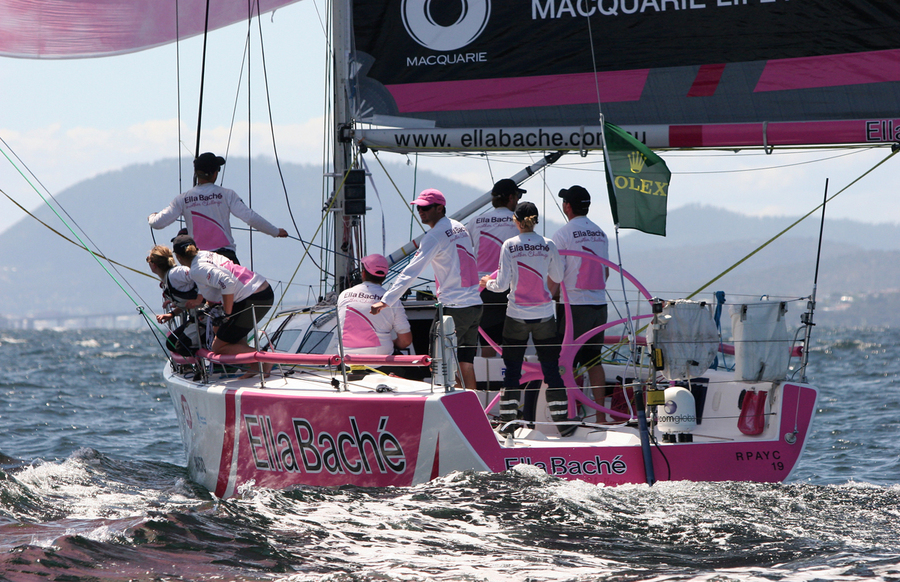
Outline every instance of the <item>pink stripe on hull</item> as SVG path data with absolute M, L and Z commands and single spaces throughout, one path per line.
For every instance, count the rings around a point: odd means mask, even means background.
M 215 493 L 216 497 L 222 498 L 226 493 L 231 471 L 234 446 L 234 436 L 236 412 L 236 390 L 230 389 L 225 392 L 225 402 L 226 408 L 225 412 L 224 435 L 218 475 Z
M 489 79 L 399 84 L 386 86 L 396 102 L 399 112 L 500 109 L 597 103 L 599 85 L 600 102 L 637 101 L 641 97 L 650 69 L 638 69 L 599 73 L 596 77 L 591 73 L 552 75 L 498 79 Z

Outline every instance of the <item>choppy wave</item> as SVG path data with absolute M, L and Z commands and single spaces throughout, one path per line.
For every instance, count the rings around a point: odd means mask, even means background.
M 653 486 L 629 485 L 612 488 L 556 479 L 535 468 L 522 466 L 503 474 L 457 473 L 415 488 L 369 489 L 350 488 L 279 491 L 249 487 L 238 500 L 218 501 L 186 480 L 183 468 L 164 464 L 116 461 L 88 448 L 59 463 L 42 463 L 7 472 L 0 483 L 0 549 L 6 552 L 1 569 L 9 577 L 40 572 L 86 580 L 152 579 L 237 580 L 533 580 L 888 580 L 900 575 L 900 487 L 850 482 L 840 485 L 665 482 Z
M 556 479 L 525 465 L 503 474 L 457 473 L 414 488 L 364 489 L 357 488 L 274 490 L 245 486 L 239 498 L 220 502 L 188 479 L 174 409 L 159 375 L 163 363 L 154 340 L 135 332 L 15 332 L 0 341 L 0 357 L 6 370 L 0 382 L 0 579 L 92 581 L 149 580 L 273 580 L 337 582 L 438 581 L 802 581 L 837 580 L 853 582 L 900 580 L 900 427 L 895 419 L 900 406 L 900 330 L 820 330 L 809 374 L 820 387 L 819 408 L 804 457 L 788 484 L 668 482 L 612 488 Z

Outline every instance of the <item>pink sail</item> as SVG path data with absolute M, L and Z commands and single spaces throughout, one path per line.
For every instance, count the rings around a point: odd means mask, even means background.
M 62 2 L 58 0 L 0 0 L 0 56 L 47 59 L 99 57 L 134 52 L 194 36 L 203 33 L 206 19 L 207 0 L 83 0 Z M 249 9 L 246 0 L 209 0 L 209 31 L 248 19 Z M 259 12 L 267 13 L 298 0 L 259 0 Z

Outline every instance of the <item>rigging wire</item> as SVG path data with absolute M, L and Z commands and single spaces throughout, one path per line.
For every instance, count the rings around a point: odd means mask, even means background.
M 837 192 L 832 195 L 788 226 L 719 274 L 686 297 L 686 299 L 690 299 L 698 294 L 730 272 L 757 253 L 817 211 L 829 202 L 838 196 L 893 157 L 898 151 L 891 151 L 885 158 L 877 163 L 868 170 L 856 178 Z
M 59 210 L 50 202 L 8 155 L 6 151 L 2 151 L 3 155 L 26 182 L 65 226 L 80 244 L 95 260 L 113 281 L 132 302 L 140 313 L 146 317 L 144 306 L 139 304 L 123 285 L 122 280 L 142 302 L 146 303 L 140 294 L 116 268 L 117 263 L 112 262 L 103 255 L 99 254 L 99 248 L 60 204 L 46 188 L 18 157 L 5 141 L 0 137 L 0 142 L 17 158 L 28 171 L 34 179 L 40 185 L 59 208 Z M 75 230 L 76 226 L 93 246 L 97 248 L 98 253 L 88 247 Z M 116 278 L 103 262 L 105 259 L 120 278 Z M 61 215 L 60 210 L 70 219 L 71 224 Z M 161 328 L 159 333 L 164 333 Z
M 11 197 L 4 191 L 0 188 L 0 192 L 27 215 L 55 234 L 82 250 L 90 252 L 88 248 L 69 238 L 33 214 Z M 158 279 L 156 277 L 147 273 L 143 272 L 113 260 L 97 252 L 98 257 L 111 263 L 140 275 L 154 279 Z
M 205 74 L 206 64 L 207 47 L 209 31 L 210 0 L 207 0 L 206 5 L 204 30 L 201 63 L 201 71 L 199 95 L 196 140 L 194 158 L 198 157 L 200 153 L 200 145 L 203 103 L 204 99 Z

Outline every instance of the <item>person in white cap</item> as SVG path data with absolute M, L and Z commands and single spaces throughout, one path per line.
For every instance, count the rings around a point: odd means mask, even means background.
M 482 302 L 479 291 L 479 280 L 474 253 L 468 231 L 463 224 L 446 216 L 446 200 L 443 194 L 435 189 L 425 189 L 411 204 L 417 207 L 421 222 L 429 226 L 430 230 L 423 237 L 415 254 L 380 302 L 371 305 L 371 313 L 376 314 L 386 307 L 396 305 L 404 293 L 427 266 L 431 265 L 434 272 L 438 300 L 444 305 L 444 314 L 453 318 L 458 344 L 457 356 L 463 387 L 475 390 L 476 384 L 474 361 L 477 346 L 478 328 L 482 313 Z
M 576 338 L 590 330 L 607 322 L 606 280 L 608 276 L 608 268 L 595 261 L 573 256 L 562 256 L 565 267 L 564 282 L 571 310 L 574 334 Z M 604 231 L 586 216 L 591 202 L 590 193 L 581 186 L 576 185 L 560 190 L 559 196 L 563 201 L 562 208 L 568 222 L 551 237 L 560 250 L 569 250 L 587 253 L 608 260 L 608 238 Z M 606 377 L 600 359 L 604 333 L 600 332 L 583 345 L 576 355 L 574 365 L 589 365 L 588 375 L 595 401 L 601 405 L 606 395 Z M 561 338 L 566 324 L 564 306 L 560 303 L 556 309 L 560 326 L 559 333 Z M 551 286 L 551 291 L 558 296 L 558 286 Z
M 387 259 L 379 254 L 371 254 L 361 259 L 361 274 L 363 282 L 342 292 L 339 296 L 337 304 L 343 347 L 347 353 L 391 355 L 395 348 L 404 349 L 412 343 L 411 328 L 402 304 L 374 315 L 370 311 L 372 305 L 380 301 L 385 293 L 382 283 L 387 275 L 389 267 Z
M 148 221 L 152 229 L 161 229 L 173 223 L 180 216 L 184 217 L 188 233 L 195 241 L 199 250 L 213 251 L 226 257 L 236 264 L 240 264 L 236 256 L 234 239 L 231 230 L 230 215 L 233 214 L 252 227 L 274 237 L 283 238 L 289 236 L 285 229 L 276 227 L 244 204 L 240 197 L 232 190 L 220 187 L 215 184 L 221 166 L 225 164 L 225 159 L 210 152 L 205 152 L 194 160 L 195 176 L 197 180 L 197 185 L 172 201 L 168 207 L 159 212 L 149 215 Z
M 514 180 L 507 178 L 498 181 L 492 188 L 492 208 L 470 220 L 467 226 L 475 252 L 479 278 L 497 271 L 502 244 L 508 239 L 517 236 L 519 232 L 514 223 L 513 212 L 522 196 L 526 191 L 518 186 Z M 484 288 L 481 292 L 481 297 L 484 304 L 480 328 L 499 346 L 502 342 L 502 333 L 506 315 L 508 291 L 496 293 Z M 479 337 L 482 347 L 482 356 L 492 357 L 496 354 L 483 338 Z

